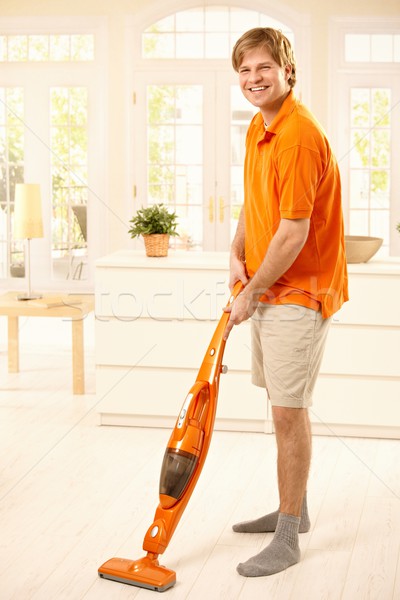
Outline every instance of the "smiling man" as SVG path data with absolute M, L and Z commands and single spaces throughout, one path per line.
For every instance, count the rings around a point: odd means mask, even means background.
M 310 529 L 306 492 L 311 456 L 311 430 L 308 411 L 319 370 L 331 317 L 348 298 L 340 181 L 338 167 L 323 129 L 307 108 L 294 97 L 293 90 L 296 80 L 296 64 L 290 43 L 281 32 L 270 28 L 256 28 L 247 32 L 237 41 L 232 54 L 233 67 L 238 73 L 241 90 L 250 103 L 260 109 L 248 127 L 244 173 L 245 200 L 231 249 L 230 268 L 230 286 L 241 280 L 245 288 L 228 310 L 230 318 L 225 334 L 226 340 L 232 327 L 252 318 L 252 380 L 255 385 L 265 387 L 271 404 L 278 452 L 278 483 L 280 503 L 279 509 L 257 519 L 233 525 L 236 532 L 275 532 L 271 543 L 258 554 L 237 567 L 242 576 L 266 576 L 282 571 L 300 560 L 299 533 Z

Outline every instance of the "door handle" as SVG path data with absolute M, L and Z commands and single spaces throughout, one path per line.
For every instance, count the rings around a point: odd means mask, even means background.
M 222 223 L 224 222 L 225 214 L 225 206 L 223 196 L 219 197 L 219 222 Z
M 214 197 L 212 196 L 210 196 L 208 206 L 208 212 L 209 222 L 212 223 L 214 222 Z

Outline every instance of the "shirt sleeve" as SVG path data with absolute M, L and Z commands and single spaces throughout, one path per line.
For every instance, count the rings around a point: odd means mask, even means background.
M 285 150 L 277 157 L 279 206 L 281 218 L 291 219 L 302 218 L 310 218 L 313 210 L 316 192 L 322 176 L 322 169 L 321 158 L 317 152 L 297 145 Z

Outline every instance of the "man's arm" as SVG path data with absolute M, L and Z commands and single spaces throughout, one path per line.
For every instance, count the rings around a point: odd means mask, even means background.
M 230 275 L 229 286 L 231 290 L 235 283 L 240 280 L 245 286 L 248 281 L 245 265 L 245 231 L 244 212 L 242 207 L 240 214 L 236 231 L 231 247 L 230 258 Z
M 226 340 L 233 326 L 251 317 L 255 310 L 260 298 L 293 264 L 303 247 L 308 237 L 310 223 L 310 219 L 282 219 L 277 231 L 272 239 L 262 264 L 241 293 L 227 310 L 231 315 L 223 338 Z

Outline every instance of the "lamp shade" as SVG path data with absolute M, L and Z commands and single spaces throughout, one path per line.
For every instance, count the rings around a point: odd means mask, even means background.
M 15 239 L 24 239 L 39 238 L 43 237 L 43 227 L 41 205 L 40 184 L 25 184 L 18 183 L 15 188 L 14 224 L 14 235 Z

